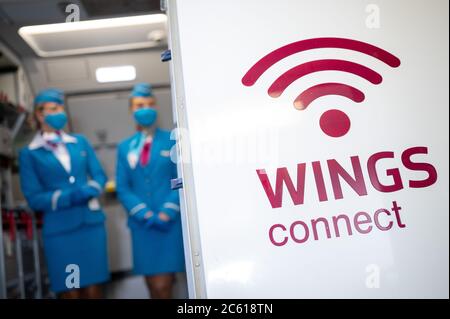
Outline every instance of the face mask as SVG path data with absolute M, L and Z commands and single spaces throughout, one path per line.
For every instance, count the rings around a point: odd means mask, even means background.
M 44 121 L 51 127 L 56 130 L 60 130 L 66 125 L 67 121 L 67 116 L 65 112 L 58 112 L 60 113 L 49 114 L 45 116 Z
M 134 113 L 134 117 L 137 123 L 142 126 L 146 127 L 150 126 L 155 123 L 157 116 L 157 112 L 155 109 L 151 108 L 143 108 L 136 110 Z

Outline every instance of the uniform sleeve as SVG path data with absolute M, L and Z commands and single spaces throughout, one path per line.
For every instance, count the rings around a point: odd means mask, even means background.
M 87 163 L 88 173 L 91 179 L 88 184 L 96 188 L 101 192 L 102 192 L 107 181 L 107 177 L 97 157 L 93 148 L 89 142 L 85 137 L 81 136 L 80 137 L 84 144 L 85 144 L 85 148 L 87 153 Z
M 121 150 L 121 147 L 118 147 L 117 157 L 116 176 L 116 191 L 119 199 L 122 204 L 127 211 L 131 216 L 143 211 L 148 211 L 147 205 L 132 191 L 131 186 L 129 170 L 125 152 Z
M 33 165 L 32 159 L 30 155 L 30 151 L 24 148 L 19 155 L 19 164 L 21 188 L 30 208 L 35 211 L 43 211 L 47 212 L 70 207 L 71 206 L 70 199 L 70 190 L 61 190 L 49 191 L 45 190 L 41 183 Z
M 162 206 L 159 211 L 162 212 L 166 213 L 171 219 L 176 219 L 179 214 L 180 210 L 179 201 L 179 190 L 171 190 L 163 202 Z M 176 164 L 172 161 L 170 163 L 171 177 L 172 179 L 177 178 L 177 168 Z M 172 182 L 169 179 L 168 183 Z M 175 147 L 175 145 L 171 147 Z

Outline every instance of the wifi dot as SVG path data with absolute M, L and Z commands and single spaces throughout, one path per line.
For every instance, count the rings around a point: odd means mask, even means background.
M 320 126 L 323 132 L 329 136 L 337 138 L 343 136 L 348 133 L 350 128 L 351 124 L 349 117 L 345 113 L 341 111 L 336 109 L 332 109 L 327 111 L 323 113 L 320 119 Z

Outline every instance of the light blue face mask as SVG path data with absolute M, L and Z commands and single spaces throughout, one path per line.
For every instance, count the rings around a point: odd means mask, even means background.
M 157 118 L 157 112 L 155 109 L 151 108 L 143 108 L 136 110 L 134 113 L 134 117 L 137 123 L 142 126 L 147 127 L 148 127 L 154 124 Z
M 67 116 L 65 112 L 59 112 L 57 113 L 49 114 L 45 116 L 44 121 L 51 127 L 56 130 L 60 130 L 66 125 L 67 121 Z

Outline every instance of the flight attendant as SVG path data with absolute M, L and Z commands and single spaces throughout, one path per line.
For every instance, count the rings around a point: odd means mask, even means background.
M 51 290 L 63 298 L 102 298 L 101 284 L 109 279 L 106 233 L 104 224 L 105 216 L 97 199 L 101 193 L 107 178 L 90 144 L 84 136 L 76 134 L 69 134 L 63 131 L 67 118 L 64 108 L 64 96 L 62 91 L 57 89 L 45 89 L 36 96 L 34 103 L 35 110 L 34 114 L 39 130 L 29 145 L 20 151 L 19 162 L 21 187 L 24 195 L 31 209 L 44 212 L 43 239 L 45 256 L 50 282 Z
M 156 128 L 157 110 L 156 101 L 150 85 L 145 83 L 141 83 L 134 86 L 130 99 L 130 110 L 137 124 L 137 132 L 122 142 L 118 147 L 116 186 L 118 196 L 128 214 L 128 225 L 131 231 L 133 254 L 133 273 L 144 276 L 152 298 L 171 298 L 174 280 L 176 272 L 184 272 L 184 258 L 178 192 L 171 189 L 170 180 L 177 177 L 176 164 L 171 161 L 170 152 L 175 143 L 170 138 L 170 132 Z

